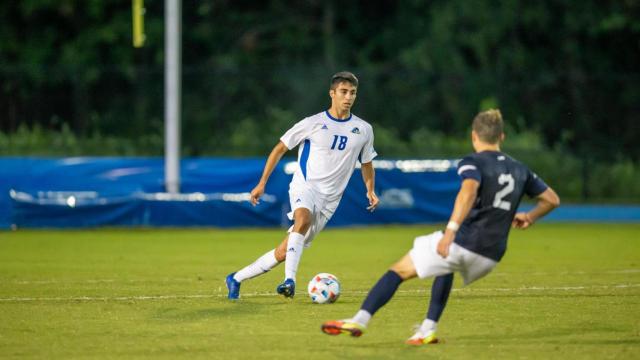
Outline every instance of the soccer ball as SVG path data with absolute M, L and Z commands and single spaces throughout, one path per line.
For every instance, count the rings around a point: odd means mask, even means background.
M 308 293 L 312 301 L 319 304 L 329 303 L 333 303 L 339 298 L 341 289 L 339 281 L 336 276 L 328 273 L 319 273 L 312 278 L 308 285 Z

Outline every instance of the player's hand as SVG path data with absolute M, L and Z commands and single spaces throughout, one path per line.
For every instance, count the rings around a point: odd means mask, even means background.
M 369 201 L 369 205 L 366 209 L 371 212 L 373 212 L 377 207 L 379 203 L 379 200 L 376 194 L 372 191 L 373 192 L 367 192 L 367 194 L 366 195 Z
M 438 243 L 437 248 L 437 253 L 444 258 L 446 258 L 449 254 L 449 249 L 452 242 L 453 242 L 455 233 L 447 228 L 442 238 Z
M 526 229 L 532 225 L 533 225 L 533 222 L 526 212 L 522 212 L 516 214 L 512 222 L 512 226 L 515 228 L 522 229 Z
M 264 185 L 258 184 L 251 192 L 250 197 L 250 201 L 253 206 L 259 205 L 259 201 L 260 197 L 264 194 Z

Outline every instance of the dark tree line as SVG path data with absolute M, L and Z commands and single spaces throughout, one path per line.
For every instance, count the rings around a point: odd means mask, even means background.
M 640 160 L 640 64 L 640 3 L 636 1 L 562 0 L 522 1 L 515 0 L 359 1 L 310 0 L 302 1 L 189 1 L 183 1 L 183 142 L 185 155 L 262 155 L 292 122 L 326 107 L 328 78 L 334 72 L 348 68 L 360 76 L 361 86 L 355 112 L 380 128 L 380 146 L 386 156 L 428 157 L 432 154 L 412 154 L 412 141 L 466 137 L 471 117 L 482 107 L 500 106 L 513 133 L 536 132 L 545 146 L 595 161 Z M 131 5 L 129 1 L 26 0 L 0 2 L 0 131 L 10 136 L 21 128 L 59 131 L 64 128 L 79 138 L 137 139 L 141 153 L 161 154 L 163 126 L 163 1 L 146 1 L 146 47 L 135 50 L 131 45 Z

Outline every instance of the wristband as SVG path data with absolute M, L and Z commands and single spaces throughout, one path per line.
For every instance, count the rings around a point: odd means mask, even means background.
M 457 222 L 453 221 L 449 221 L 446 227 L 448 229 L 453 230 L 451 231 L 456 232 L 459 228 L 459 224 Z

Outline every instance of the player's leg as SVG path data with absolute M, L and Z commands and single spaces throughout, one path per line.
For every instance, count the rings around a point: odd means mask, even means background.
M 445 308 L 452 286 L 454 277 L 453 273 L 437 276 L 434 280 L 431 291 L 431 297 L 427 315 L 414 335 L 405 342 L 412 345 L 432 344 L 438 342 L 436 335 L 437 324 Z
M 286 247 L 283 249 L 281 244 L 278 249 L 278 255 L 281 255 L 282 251 L 286 248 L 285 257 L 285 281 L 277 287 L 276 291 L 280 294 L 286 297 L 293 297 L 295 294 L 295 284 L 297 271 L 303 250 L 304 250 L 305 236 L 309 229 L 312 219 L 312 214 L 310 210 L 304 207 L 300 207 L 294 210 L 294 223 L 293 228 L 289 234 L 286 243 Z
M 284 255 L 279 256 L 280 249 L 286 245 L 288 234 L 278 246 L 262 255 L 251 264 L 240 270 L 233 276 L 234 280 L 241 282 L 261 275 L 269 271 L 283 261 L 284 261 Z
M 415 267 L 409 254 L 406 254 L 387 271 L 378 281 L 370 291 L 363 303 L 361 308 L 353 319 L 362 325 L 366 326 L 373 315 L 393 297 L 399 286 L 402 282 L 416 277 L 417 275 Z
M 442 232 L 436 232 L 429 235 L 416 238 L 413 247 L 409 253 L 398 262 L 381 278 L 368 295 L 360 310 L 353 318 L 345 320 L 328 322 L 322 325 L 322 329 L 326 334 L 336 335 L 340 333 L 349 333 L 353 336 L 360 336 L 374 313 L 392 297 L 401 282 L 417 276 L 423 278 L 449 274 L 457 269 L 457 265 L 437 254 L 437 244 L 442 237 Z
M 457 244 L 451 244 L 450 253 L 448 257 L 444 260 L 437 252 L 437 245 L 442 237 L 442 232 L 437 232 L 428 236 L 417 238 L 414 243 L 414 247 L 411 253 L 414 260 L 417 263 L 418 273 L 421 278 L 432 276 L 436 276 L 432 285 L 431 298 L 427 318 L 423 320 L 416 332 L 405 343 L 412 345 L 419 345 L 437 343 L 436 332 L 437 323 L 446 305 L 451 289 L 453 282 L 453 271 L 461 270 L 462 259 L 461 254 L 457 249 L 460 248 Z
M 442 276 L 438 276 L 434 281 L 432 288 L 432 295 L 429 308 L 426 319 L 424 320 L 416 333 L 406 341 L 407 344 L 414 345 L 432 344 L 438 342 L 436 335 L 437 324 L 445 308 L 451 289 L 453 281 L 453 274 L 450 274 Z M 449 261 L 453 264 L 452 268 L 459 270 L 463 278 L 465 286 L 485 276 L 497 265 L 496 261 L 470 251 L 454 243 L 450 248 Z
M 412 337 L 407 340 L 407 344 L 418 345 L 437 343 L 436 330 L 437 324 L 446 305 L 453 281 L 453 273 L 447 276 L 440 276 L 436 278 L 432 287 L 432 296 L 426 319 L 422 323 L 418 330 Z M 470 251 L 454 243 L 450 248 L 450 253 L 447 259 L 452 265 L 452 269 L 458 270 L 464 279 L 465 286 L 485 276 L 497 265 L 496 261 Z
M 369 292 L 360 309 L 351 319 L 325 322 L 322 326 L 322 331 L 330 335 L 337 335 L 341 333 L 348 333 L 352 336 L 360 336 L 368 324 L 374 314 L 392 298 L 401 283 L 406 280 L 416 277 L 417 273 L 411 257 L 407 254 L 391 267 L 378 281 Z
M 226 279 L 226 283 L 228 290 L 228 298 L 234 300 L 239 298 L 240 286 L 243 281 L 259 276 L 269 271 L 284 260 L 284 256 L 278 258 L 278 249 L 281 247 L 283 242 L 286 246 L 288 235 L 278 247 L 267 252 L 250 264 L 238 271 L 228 275 Z
M 438 322 L 445 308 L 451 291 L 454 278 L 454 273 L 449 273 L 451 274 L 442 275 L 435 278 L 432 286 L 430 303 L 426 319 L 430 320 L 434 323 Z

